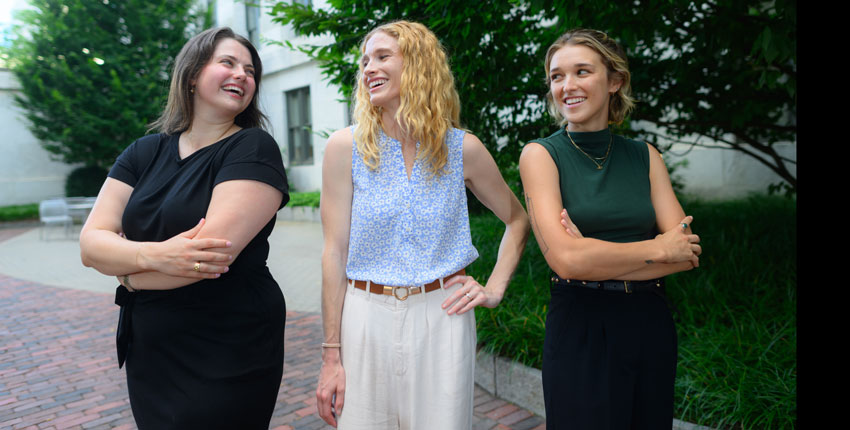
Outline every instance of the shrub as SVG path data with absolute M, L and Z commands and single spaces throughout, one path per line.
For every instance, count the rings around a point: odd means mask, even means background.
M 796 201 L 782 197 L 758 196 L 743 200 L 723 202 L 682 202 L 687 214 L 694 215 L 693 230 L 700 235 L 704 251 L 698 269 L 667 276 L 667 292 L 679 311 L 677 322 L 679 353 L 675 394 L 675 417 L 715 428 L 794 428 L 796 419 L 796 317 L 797 295 L 796 270 Z M 548 268 L 532 235 L 501 305 L 494 309 L 476 308 L 479 341 L 486 350 L 540 369 L 546 316 L 549 297 Z M 468 269 L 483 284 L 492 269 L 504 227 L 492 213 L 470 218 L 473 241 L 481 256 Z
M 69 197 L 93 197 L 97 195 L 107 176 L 108 171 L 100 167 L 94 166 L 87 166 L 78 168 L 72 171 L 67 178 L 65 186 L 65 194 Z
M 34 203 L 35 204 L 19 205 L 15 205 L 0 207 L 0 222 L 7 221 L 13 221 L 33 219 L 38 219 L 38 204 Z
M 290 200 L 287 204 L 288 207 L 296 207 L 300 206 L 315 207 L 319 207 L 320 198 L 320 194 L 319 190 L 314 192 L 290 192 Z

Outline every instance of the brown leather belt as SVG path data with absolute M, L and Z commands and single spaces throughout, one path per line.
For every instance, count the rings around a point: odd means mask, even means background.
M 421 287 L 389 286 L 376 283 L 359 280 L 353 280 L 349 279 L 348 282 L 354 284 L 354 287 L 366 291 L 368 282 L 369 286 L 368 291 L 375 294 L 388 295 L 393 296 L 402 301 L 406 300 L 408 296 L 418 294 L 424 291 L 426 293 L 439 289 L 441 286 L 441 278 L 428 283 Z M 461 275 L 465 275 L 465 268 L 455 273 L 442 278 L 443 280 L 447 280 L 455 276 Z

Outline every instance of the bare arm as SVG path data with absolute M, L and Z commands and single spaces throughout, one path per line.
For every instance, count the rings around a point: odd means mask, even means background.
M 671 263 L 658 263 L 650 264 L 634 272 L 628 273 L 613 279 L 622 280 L 645 280 L 659 278 L 670 274 L 692 269 L 695 267 L 692 261 L 687 262 Z M 581 238 L 583 237 L 579 229 L 571 221 L 565 209 L 562 212 L 562 218 L 561 223 L 569 234 L 576 238 Z M 679 224 L 673 228 L 682 228 Z
M 228 265 L 233 262 L 247 245 L 271 219 L 279 208 L 283 195 L 280 191 L 268 184 L 253 180 L 229 180 L 216 185 L 212 193 L 210 204 L 207 210 L 206 220 L 195 237 L 196 240 L 205 240 L 211 237 L 227 237 L 231 239 L 232 246 L 208 249 L 207 251 L 226 256 Z M 198 279 L 179 276 L 174 276 L 159 272 L 148 271 L 134 274 L 130 277 L 133 288 L 140 289 L 171 289 L 181 287 L 198 281 Z M 209 263 L 205 262 L 200 265 L 201 270 L 207 270 Z M 220 269 L 227 272 L 227 266 Z
M 651 200 L 656 213 L 656 221 L 659 232 L 667 232 L 677 229 L 681 230 L 681 221 L 686 215 L 675 195 L 668 172 L 660 153 L 651 145 L 647 144 L 649 152 L 650 168 Z M 693 258 L 689 260 L 676 263 L 663 263 L 648 265 L 634 272 L 628 273 L 612 279 L 625 280 L 643 280 L 657 278 L 671 274 L 689 270 L 699 266 L 699 258 Z M 696 257 L 702 254 L 702 247 L 694 243 L 692 246 Z M 692 229 L 689 222 L 688 227 L 684 229 L 684 234 L 692 234 Z
M 529 225 L 527 214 L 518 200 L 503 179 L 493 158 L 478 138 L 471 134 L 466 134 L 463 143 L 463 154 L 464 176 L 467 186 L 479 200 L 495 214 L 506 226 L 499 248 L 496 262 L 484 288 L 470 276 L 449 279 L 448 284 L 463 282 L 464 286 L 455 291 L 443 304 L 443 308 L 449 307 L 449 314 L 456 312 L 461 314 L 481 305 L 492 308 L 500 303 L 523 251 L 528 237 Z M 460 299 L 467 294 L 474 299 Z
M 615 279 L 657 263 L 676 263 L 692 261 L 696 258 L 694 247 L 699 240 L 696 235 L 688 234 L 679 229 L 670 229 L 655 239 L 629 243 L 613 243 L 590 238 L 578 238 L 571 235 L 560 225 L 560 214 L 562 210 L 558 170 L 546 149 L 536 143 L 529 143 L 523 150 L 520 160 L 520 171 L 533 230 L 547 263 L 559 276 L 568 279 L 597 280 Z M 664 220 L 668 219 L 671 215 L 664 213 Z M 676 222 L 685 221 L 684 216 Z
M 336 132 L 329 138 L 325 152 L 322 170 L 322 188 L 320 206 L 324 239 L 322 258 L 322 312 L 324 343 L 340 343 L 340 325 L 347 280 L 345 270 L 347 259 L 353 189 L 351 168 L 353 136 L 350 129 L 346 128 Z M 336 427 L 336 418 L 344 407 L 345 375 L 340 359 L 340 348 L 323 348 L 322 353 L 323 363 L 320 372 L 318 386 L 316 391 L 318 412 L 321 418 L 330 425 Z
M 108 177 L 98 195 L 97 199 L 80 235 L 81 260 L 85 266 L 94 268 L 107 275 L 121 275 L 146 271 L 159 271 L 170 275 L 187 277 L 195 281 L 205 278 L 212 278 L 225 269 L 231 259 L 229 255 L 209 250 L 215 248 L 228 248 L 230 242 L 223 239 L 194 239 L 205 220 L 201 220 L 198 226 L 163 242 L 140 242 L 128 240 L 121 236 L 122 228 L 121 220 L 133 188 L 125 183 Z M 193 271 L 193 266 L 196 261 L 208 262 L 202 272 Z

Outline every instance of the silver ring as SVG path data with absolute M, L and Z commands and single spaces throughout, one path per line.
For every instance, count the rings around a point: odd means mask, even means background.
M 465 293 L 465 295 L 471 302 L 473 299 L 473 298 L 469 293 Z

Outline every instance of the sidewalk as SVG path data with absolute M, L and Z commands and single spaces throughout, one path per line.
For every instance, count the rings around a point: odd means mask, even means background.
M 123 370 L 118 369 L 114 342 L 118 308 L 112 303 L 116 281 L 79 264 L 79 245 L 75 238 L 64 239 L 59 229 L 52 231 L 47 241 L 39 240 L 39 228 L 21 227 L 0 231 L 0 320 L 0 429 L 134 429 Z M 316 413 L 315 385 L 321 362 L 320 272 L 321 232 L 319 224 L 279 221 L 270 239 L 270 268 L 284 293 L 287 304 L 284 375 L 270 429 L 329 429 Z M 544 420 L 528 411 L 492 396 L 476 385 L 473 429 L 545 429 Z

